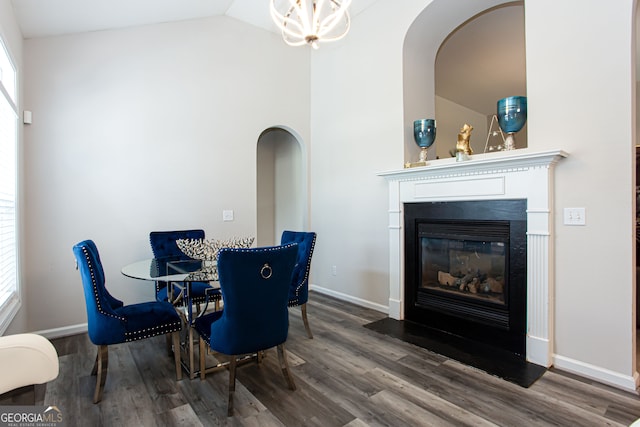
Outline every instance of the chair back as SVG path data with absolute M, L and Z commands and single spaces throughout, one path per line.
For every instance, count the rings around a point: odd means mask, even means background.
M 103 268 L 97 248 L 94 242 L 90 240 L 86 240 L 74 245 L 73 250 L 81 276 L 84 292 L 88 322 L 88 331 L 91 341 L 97 345 L 106 345 L 120 342 L 120 336 L 124 335 L 124 328 L 122 323 L 125 319 L 114 310 L 122 306 L 122 302 L 113 297 L 107 290 L 105 286 L 105 277 Z
M 157 269 L 156 273 L 163 274 L 166 269 L 166 261 L 178 261 L 192 259 L 183 253 L 177 245 L 176 241 L 180 239 L 205 239 L 205 232 L 201 229 L 194 229 L 190 230 L 164 231 L 151 231 L 149 237 L 151 247 L 154 257 L 160 260 L 156 265 Z M 156 295 L 162 289 L 166 287 L 168 283 L 161 281 L 156 281 Z
M 301 232 L 284 230 L 281 239 L 281 244 L 298 243 L 298 251 L 296 263 L 292 277 L 289 290 L 289 306 L 296 306 L 304 304 L 308 301 L 308 282 L 311 260 L 316 240 L 316 232 Z
M 192 230 L 162 231 L 154 231 L 150 233 L 149 237 L 152 250 L 155 258 L 176 257 L 175 260 L 187 260 L 191 259 L 181 251 L 177 245 L 176 241 L 180 239 L 205 239 L 205 232 L 201 229 L 194 229 Z
M 224 305 L 222 317 L 211 325 L 210 345 L 213 350 L 230 355 L 240 355 L 270 348 L 284 343 L 287 339 L 289 323 L 287 303 L 288 290 L 298 250 L 296 243 L 290 245 L 244 249 L 223 248 L 219 251 L 218 270 Z

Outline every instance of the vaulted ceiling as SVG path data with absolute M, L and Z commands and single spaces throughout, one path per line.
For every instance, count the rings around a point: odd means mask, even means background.
M 112 29 L 165 22 L 179 21 L 218 15 L 226 15 L 267 30 L 278 32 L 269 15 L 269 0 L 97 0 L 12 0 L 14 10 L 25 38 L 43 37 L 64 34 Z M 378 0 L 353 0 L 350 9 L 352 17 L 357 15 Z
M 477 111 L 493 115 L 497 93 L 506 93 L 502 96 L 525 95 L 524 56 L 524 14 L 522 5 L 518 7 L 504 7 L 483 15 L 460 28 L 448 38 L 438 56 L 436 75 L 438 95 Z M 226 15 L 272 32 L 279 32 L 269 16 L 269 0 L 27 0 L 12 0 L 13 8 L 23 35 L 26 39 L 84 32 L 106 30 L 158 23 L 193 19 L 219 15 Z M 352 20 L 357 20 L 359 14 L 379 0 L 353 0 L 350 9 Z M 507 85 L 505 91 L 498 88 Z

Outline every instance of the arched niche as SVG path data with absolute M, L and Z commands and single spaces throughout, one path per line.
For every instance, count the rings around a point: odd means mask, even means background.
M 294 130 L 284 127 L 272 127 L 263 131 L 258 139 L 257 146 L 256 184 L 257 188 L 257 245 L 262 246 L 274 245 L 279 243 L 281 234 L 284 229 L 301 230 L 306 229 L 307 219 L 307 181 L 306 152 L 299 136 Z
M 420 118 L 438 118 L 436 114 L 436 69 L 435 64 L 438 53 L 443 44 L 457 29 L 461 28 L 475 17 L 497 8 L 518 5 L 523 3 L 495 0 L 461 0 L 454 9 L 447 0 L 433 0 L 416 18 L 408 30 L 403 44 L 403 92 L 404 114 L 404 153 L 405 161 L 415 161 L 418 157 L 419 150 L 413 139 L 413 121 Z M 429 149 L 429 158 L 434 159 L 437 153 L 445 153 L 440 157 L 448 157 L 449 149 L 455 149 L 456 139 L 438 132 L 434 149 Z M 482 145 L 481 152 L 487 135 L 475 131 L 472 135 L 472 146 Z M 522 94 L 510 94 L 505 96 L 518 95 Z M 494 65 L 500 68 L 500 63 Z

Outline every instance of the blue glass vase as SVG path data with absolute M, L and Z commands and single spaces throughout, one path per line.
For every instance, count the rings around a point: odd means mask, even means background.
M 427 149 L 435 142 L 436 134 L 436 123 L 435 119 L 420 119 L 414 121 L 414 139 L 416 143 L 421 149 L 419 160 L 421 162 L 426 162 L 427 156 Z
M 507 134 L 505 141 L 505 150 L 511 150 L 515 149 L 515 133 L 521 130 L 526 122 L 527 116 L 527 98 L 522 96 L 514 96 L 501 99 L 497 102 L 497 117 L 499 125 L 503 132 Z

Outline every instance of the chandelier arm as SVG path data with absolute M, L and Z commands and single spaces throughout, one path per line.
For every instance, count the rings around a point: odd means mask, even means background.
M 288 45 L 297 46 L 308 44 L 317 49 L 319 42 L 339 40 L 345 36 L 350 28 L 350 17 L 347 9 L 353 0 L 270 0 L 270 13 L 273 20 L 281 30 L 283 39 Z M 286 12 L 280 12 L 286 8 Z
M 343 37 L 348 31 L 350 27 L 350 19 L 348 13 L 344 12 L 339 16 L 329 16 L 324 19 L 319 27 L 317 34 L 320 37 L 334 40 Z M 345 23 L 345 28 L 339 36 L 331 37 L 326 36 L 343 22 Z
M 324 14 L 324 0 L 312 0 L 313 6 L 313 16 L 312 18 L 313 34 L 318 35 L 321 23 L 321 18 Z M 331 12 L 328 13 L 331 14 Z
M 340 35 L 328 38 L 327 40 L 335 40 L 343 37 L 348 31 L 350 27 L 350 18 L 347 9 L 351 2 L 351 0 L 346 0 L 341 3 L 336 0 L 330 0 L 330 2 L 335 8 L 323 18 L 321 22 L 319 22 L 318 29 L 316 33 L 319 37 L 324 38 L 339 25 L 343 22 L 345 23 L 345 27 L 344 32 L 340 33 Z
M 273 1 L 271 3 L 271 16 L 282 32 L 296 38 L 301 38 L 300 34 L 304 33 L 304 29 L 298 21 L 289 17 L 293 12 L 292 8 L 288 11 L 287 15 L 283 15 L 275 9 Z

